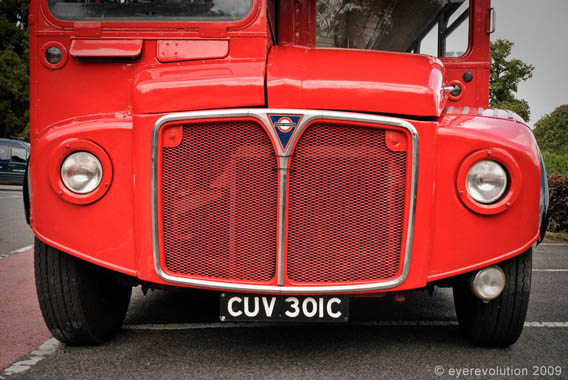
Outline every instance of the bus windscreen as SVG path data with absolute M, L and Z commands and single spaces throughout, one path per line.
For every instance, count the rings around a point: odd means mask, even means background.
M 110 0 L 49 0 L 49 8 L 55 17 L 62 20 L 78 21 L 82 20 L 91 21 L 214 21 L 235 21 L 243 19 L 250 13 L 252 6 L 252 0 L 120 0 L 116 1 Z

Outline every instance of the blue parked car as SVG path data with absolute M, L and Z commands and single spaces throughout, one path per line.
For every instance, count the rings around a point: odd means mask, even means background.
M 0 184 L 13 185 L 23 185 L 26 166 L 30 151 L 30 144 L 22 141 L 2 138 L 0 138 Z

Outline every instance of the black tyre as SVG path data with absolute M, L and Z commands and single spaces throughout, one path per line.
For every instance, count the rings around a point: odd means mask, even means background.
M 530 293 L 532 269 L 532 248 L 521 255 L 498 264 L 506 275 L 506 285 L 501 295 L 495 299 L 486 303 L 475 297 L 470 289 L 466 277 L 455 284 L 453 289 L 455 306 L 460 328 L 465 337 L 476 345 L 494 347 L 506 347 L 516 342 L 520 336 L 524 325 Z
M 112 337 L 120 329 L 129 304 L 132 287 L 121 283 L 115 273 L 71 256 L 45 244 L 36 238 L 34 249 L 34 258 L 36 289 L 41 310 L 47 326 L 55 338 L 64 343 L 71 345 L 86 345 L 103 343 Z

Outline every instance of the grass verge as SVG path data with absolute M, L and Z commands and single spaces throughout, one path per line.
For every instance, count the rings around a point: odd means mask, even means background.
M 568 232 L 550 232 L 548 231 L 545 236 L 546 236 L 547 239 L 553 240 L 567 242 L 568 244 Z

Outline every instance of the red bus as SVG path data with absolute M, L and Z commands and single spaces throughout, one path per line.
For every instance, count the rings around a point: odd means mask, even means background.
M 25 190 L 28 219 L 35 234 L 35 273 L 39 302 L 47 325 L 56 339 L 69 344 L 103 343 L 119 330 L 127 310 L 133 286 L 198 288 L 219 292 L 221 321 L 348 321 L 351 297 L 380 297 L 390 292 L 453 286 L 457 316 L 464 335 L 476 345 L 507 346 L 517 341 L 524 323 L 530 289 L 532 247 L 543 239 L 547 218 L 548 194 L 544 165 L 531 130 L 514 112 L 488 108 L 491 33 L 495 19 L 489 0 L 109 0 L 32 0 L 30 9 L 31 93 L 31 153 Z

